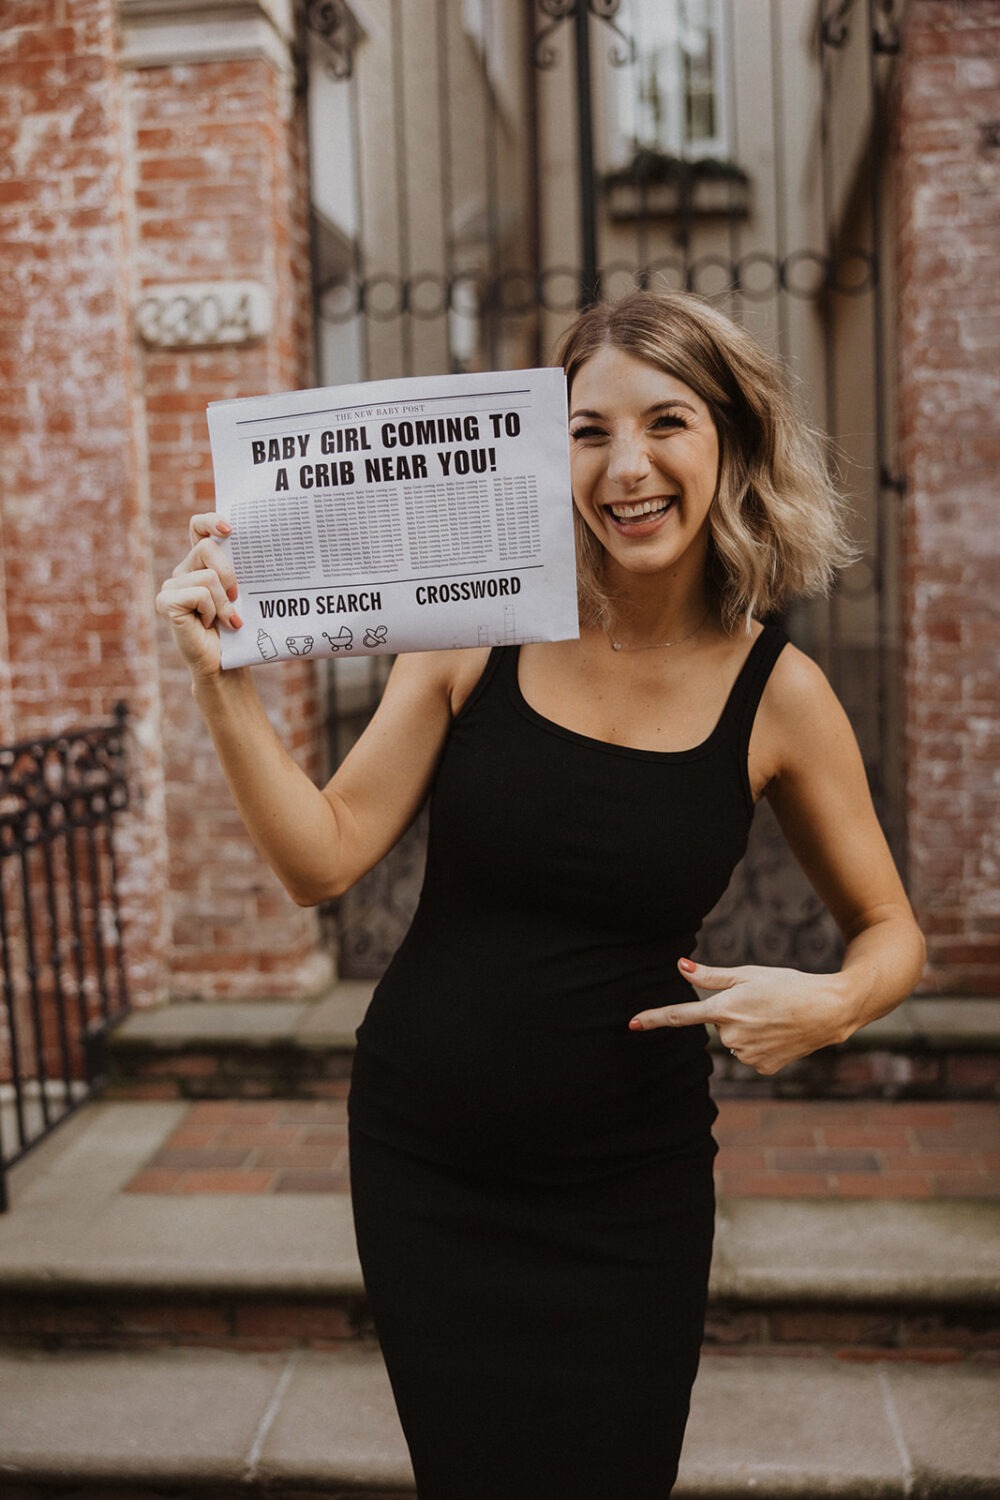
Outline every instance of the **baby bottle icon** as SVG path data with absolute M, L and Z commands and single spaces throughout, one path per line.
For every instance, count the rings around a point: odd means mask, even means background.
M 257 634 L 257 646 L 261 656 L 265 661 L 277 658 L 278 650 L 273 639 L 264 629 L 260 628 Z

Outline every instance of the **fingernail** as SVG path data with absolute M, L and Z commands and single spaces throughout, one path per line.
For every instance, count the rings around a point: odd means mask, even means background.
M 234 629 L 238 629 L 242 627 L 244 622 L 243 621 L 239 614 L 234 611 L 230 616 L 230 624 Z
M 239 590 L 237 585 L 234 585 L 227 590 L 227 596 L 229 600 L 235 602 L 238 596 Z
M 633 1018 L 629 1023 L 629 1029 L 635 1031 L 643 1031 L 643 1023 L 641 1019 L 637 1018 Z
M 228 522 L 224 520 L 220 520 L 217 524 L 217 529 L 220 534 L 227 535 L 231 534 L 232 528 Z
M 687 973 L 691 973 L 695 971 L 698 966 L 688 958 L 681 958 L 678 962 L 681 970 Z

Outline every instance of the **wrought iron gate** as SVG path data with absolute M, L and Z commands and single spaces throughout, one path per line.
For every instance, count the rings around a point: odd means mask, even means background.
M 128 1007 L 113 827 L 116 816 L 126 807 L 125 705 L 118 705 L 114 722 L 0 748 L 0 1072 L 7 1081 L 0 1088 L 0 1212 L 7 1207 L 3 1172 L 89 1098 L 104 1077 L 104 1040 L 109 1027 L 124 1016 Z
M 365 0 L 362 23 L 344 0 L 310 0 L 306 5 L 317 342 L 323 382 L 547 363 L 559 334 L 581 304 L 637 286 L 691 289 L 712 299 L 785 356 L 808 412 L 835 440 L 863 554 L 830 601 L 795 606 L 786 623 L 795 640 L 825 667 L 854 722 L 884 824 L 898 851 L 897 485 L 892 455 L 891 280 L 886 104 L 901 5 L 888 0 L 405 0 Z M 702 949 L 717 961 L 784 961 L 819 969 L 836 961 L 837 936 L 762 808 L 748 854 L 725 901 L 706 925 Z M 340 915 L 342 970 L 354 974 L 380 973 L 411 912 L 420 880 L 422 836 L 419 830 L 344 901 Z M 331 665 L 331 742 L 341 755 L 378 699 L 385 663 L 354 660 Z

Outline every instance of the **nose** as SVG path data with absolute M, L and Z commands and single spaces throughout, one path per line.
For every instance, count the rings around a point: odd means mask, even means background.
M 608 479 L 623 488 L 628 489 L 643 481 L 650 474 L 651 464 L 644 434 L 637 432 L 624 432 L 615 435 L 610 447 L 607 469 Z

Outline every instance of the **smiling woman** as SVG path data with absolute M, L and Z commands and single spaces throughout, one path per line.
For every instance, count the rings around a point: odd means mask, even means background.
M 218 631 L 233 624 L 234 572 L 216 543 L 228 528 L 216 515 L 192 520 L 190 552 L 160 593 L 242 816 L 296 902 L 321 903 L 349 888 L 403 833 L 429 797 L 427 872 L 416 915 L 359 1028 L 350 1099 L 352 1198 L 366 1289 L 423 1500 L 667 1500 L 677 1467 L 701 1339 L 713 1232 L 712 1121 L 706 1022 L 737 1057 L 764 1074 L 844 1037 L 904 999 L 920 972 L 923 946 L 873 811 L 852 731 L 821 672 L 761 617 L 804 589 L 822 587 L 849 552 L 819 446 L 796 420 L 777 367 L 744 333 L 695 298 L 638 296 L 584 313 L 564 345 L 581 584 L 579 639 L 398 657 L 372 724 L 323 791 L 312 785 L 278 744 L 247 671 L 220 673 Z M 820 975 L 754 965 L 712 970 L 691 961 L 701 920 L 720 898 L 745 847 L 756 799 L 769 797 L 793 849 L 845 934 L 841 971 Z

